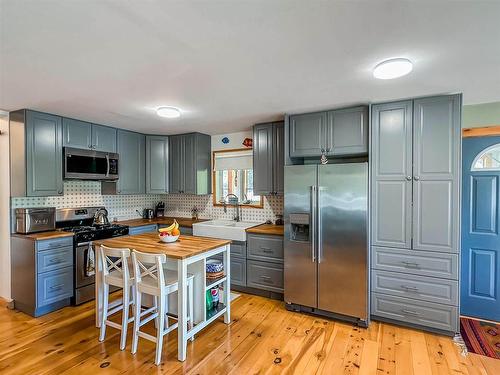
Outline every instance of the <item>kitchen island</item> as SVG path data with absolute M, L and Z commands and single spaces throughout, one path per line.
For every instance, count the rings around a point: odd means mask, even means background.
M 95 249 L 102 245 L 117 248 L 127 248 L 138 251 L 156 254 L 165 254 L 167 258 L 167 269 L 178 270 L 179 284 L 177 302 L 178 328 L 178 359 L 183 362 L 186 358 L 187 341 L 202 329 L 224 314 L 224 322 L 229 325 L 230 319 L 230 241 L 203 237 L 185 236 L 180 236 L 179 240 L 173 243 L 164 243 L 159 240 L 157 233 L 145 233 L 137 235 L 118 237 L 94 242 Z M 206 279 L 206 259 L 222 253 L 224 268 L 224 276 L 214 281 Z M 187 331 L 187 278 L 188 272 L 194 276 L 194 325 Z M 220 284 L 224 285 L 223 302 L 216 309 L 206 310 L 205 292 Z M 96 325 L 99 326 L 102 312 L 102 298 L 103 294 L 100 277 L 101 273 L 101 261 L 97 259 L 96 264 Z M 99 252 L 95 251 L 97 258 Z

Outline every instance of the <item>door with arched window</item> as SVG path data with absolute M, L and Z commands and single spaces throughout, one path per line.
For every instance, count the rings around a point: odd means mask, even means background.
M 463 139 L 462 166 L 462 235 L 461 258 L 461 314 L 489 320 L 500 321 L 500 175 L 500 135 L 489 137 L 472 137 Z

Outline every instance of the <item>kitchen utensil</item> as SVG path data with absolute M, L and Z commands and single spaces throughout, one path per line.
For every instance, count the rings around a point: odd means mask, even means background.
M 206 272 L 209 273 L 214 273 L 223 271 L 223 264 L 221 261 L 214 259 L 208 259 L 206 262 Z

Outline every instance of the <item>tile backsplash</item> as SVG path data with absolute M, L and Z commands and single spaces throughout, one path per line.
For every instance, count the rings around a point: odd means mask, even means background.
M 143 208 L 152 208 L 159 201 L 165 201 L 165 195 L 101 195 L 101 183 L 97 181 L 64 181 L 64 196 L 38 197 L 15 197 L 11 198 L 11 205 L 12 209 L 20 207 L 39 207 L 43 206 L 61 208 L 104 206 L 108 210 L 110 220 L 115 218 L 122 219 L 135 218 L 139 216 L 136 210 L 142 211 Z
M 11 197 L 11 208 L 28 207 L 51 207 L 62 208 L 92 206 L 103 206 L 107 208 L 110 220 L 116 218 L 120 220 L 139 217 L 136 210 L 142 212 L 142 208 L 153 208 L 157 202 L 162 201 L 166 203 L 166 214 L 174 216 L 191 217 L 191 210 L 195 205 L 198 209 L 200 218 L 210 218 L 233 219 L 235 215 L 235 207 L 229 206 L 225 214 L 223 207 L 213 206 L 211 195 L 199 196 L 195 195 L 173 194 L 143 195 L 101 195 L 101 183 L 96 181 L 64 181 L 64 196 L 38 197 Z M 242 220 L 258 222 L 269 220 L 274 221 L 277 215 L 283 215 L 283 196 L 265 196 L 263 199 L 264 209 L 254 208 L 242 208 Z
M 235 206 L 228 206 L 225 214 L 222 206 L 213 206 L 212 199 L 212 195 L 197 196 L 195 195 L 169 194 L 165 196 L 165 201 L 168 215 L 186 217 L 190 217 L 192 209 L 195 205 L 198 209 L 200 219 L 201 218 L 233 219 L 235 215 Z M 267 220 L 275 221 L 276 215 L 283 215 L 283 196 L 264 196 L 263 200 L 264 208 L 256 208 L 244 207 L 242 210 L 242 221 L 263 222 Z

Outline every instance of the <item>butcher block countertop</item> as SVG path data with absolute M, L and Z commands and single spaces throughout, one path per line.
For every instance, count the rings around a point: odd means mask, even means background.
M 284 226 L 282 225 L 267 224 L 264 224 L 249 228 L 245 231 L 248 233 L 260 234 L 269 235 L 279 235 L 283 236 L 284 234 Z
M 178 222 L 179 226 L 184 227 L 192 227 L 193 223 L 203 222 L 210 219 L 203 219 L 193 220 L 192 218 L 178 217 L 159 217 L 161 218 L 145 219 L 141 218 L 133 219 L 119 221 L 115 222 L 118 224 L 127 225 L 131 227 L 135 227 L 147 225 L 152 224 L 156 224 L 169 225 L 173 223 L 174 219 Z
M 12 236 L 37 241 L 52 239 L 66 237 L 72 237 L 74 233 L 70 232 L 60 231 L 55 230 L 53 231 L 41 232 L 37 233 L 25 234 L 13 233 Z
M 164 243 L 160 241 L 157 233 L 145 233 L 137 235 L 117 237 L 111 239 L 92 241 L 95 246 L 103 245 L 108 247 L 127 248 L 147 253 L 164 254 L 168 257 L 178 259 L 183 259 L 209 251 L 231 243 L 231 241 L 204 237 L 188 236 L 180 236 L 177 242 L 171 243 Z

